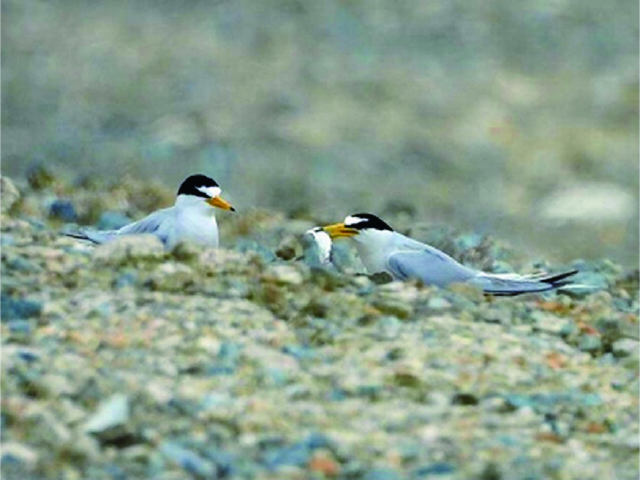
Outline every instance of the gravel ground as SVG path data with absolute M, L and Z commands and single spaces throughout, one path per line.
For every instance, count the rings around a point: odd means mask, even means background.
M 139 236 L 96 248 L 58 234 L 70 222 L 114 225 L 171 202 L 172 191 L 127 180 L 94 199 L 95 185 L 66 185 L 42 171 L 16 188 L 6 177 L 2 183 L 2 472 L 5 479 L 104 479 L 323 478 L 385 480 L 408 478 L 473 479 L 638 479 L 638 272 L 605 260 L 573 263 L 581 270 L 579 281 L 600 287 L 595 293 L 538 295 L 493 299 L 463 285 L 441 290 L 414 283 L 378 283 L 359 273 L 361 268 L 347 244 L 338 245 L 339 272 L 312 269 L 300 260 L 299 234 L 322 219 L 288 218 L 276 212 L 219 213 L 223 248 L 208 251 L 185 244 L 168 253 L 155 240 Z M 491 238 L 432 231 L 426 225 L 419 233 L 468 263 L 500 271 L 548 266 L 541 259 L 530 259 Z

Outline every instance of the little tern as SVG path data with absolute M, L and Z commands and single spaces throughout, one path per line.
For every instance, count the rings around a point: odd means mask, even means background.
M 436 285 L 442 287 L 454 283 L 469 283 L 479 286 L 487 294 L 504 296 L 546 291 L 568 284 L 567 277 L 577 274 L 577 270 L 556 274 L 548 274 L 528 276 L 515 274 L 491 274 L 464 266 L 445 253 L 435 248 L 412 239 L 395 231 L 386 223 L 375 215 L 367 213 L 360 213 L 347 216 L 343 222 L 323 227 L 332 239 L 346 237 L 354 241 L 358 254 L 367 270 L 371 274 L 386 272 L 395 280 L 418 279 L 427 285 Z
M 188 241 L 198 244 L 211 247 L 218 247 L 219 241 L 218 226 L 211 207 L 215 207 L 225 210 L 236 211 L 233 207 L 220 196 L 221 189 L 216 181 L 204 175 L 198 174 L 190 176 L 183 181 L 178 190 L 175 204 L 171 207 L 159 210 L 136 222 L 127 225 L 117 230 L 90 230 L 84 229 L 77 233 L 66 233 L 66 235 L 98 244 L 106 243 L 124 235 L 147 234 L 154 234 L 161 240 L 166 249 L 171 249 L 181 241 Z

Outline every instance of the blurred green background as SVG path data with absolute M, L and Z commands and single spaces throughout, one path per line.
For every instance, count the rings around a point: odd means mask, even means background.
M 8 0 L 2 1 L 2 172 L 19 180 L 33 164 L 44 163 L 72 179 L 80 175 L 100 176 L 115 182 L 125 174 L 143 178 L 157 178 L 173 190 L 188 173 L 200 172 L 214 176 L 236 208 L 266 207 L 333 222 L 357 211 L 371 211 L 391 220 L 402 213 L 418 221 L 449 224 L 463 230 L 490 233 L 510 240 L 515 247 L 559 261 L 606 257 L 631 265 L 638 263 L 638 6 L 637 0 L 499 0 L 401 1 L 365 0 L 105 1 L 101 2 Z

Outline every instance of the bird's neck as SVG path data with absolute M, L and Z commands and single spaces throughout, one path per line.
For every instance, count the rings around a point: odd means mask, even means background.
M 391 231 L 373 231 L 369 232 L 363 231 L 357 237 L 353 238 L 359 256 L 366 269 L 370 274 L 381 272 L 386 270 L 386 263 L 388 252 L 389 244 L 394 239 Z
M 202 215 L 213 216 L 213 208 L 205 202 L 203 198 L 196 197 L 188 195 L 178 195 L 174 205 L 179 212 L 187 212 L 191 215 Z

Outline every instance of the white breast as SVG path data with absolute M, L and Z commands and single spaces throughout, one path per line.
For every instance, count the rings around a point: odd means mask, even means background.
M 187 211 L 179 212 L 176 218 L 174 233 L 174 240 L 168 246 L 170 248 L 180 241 L 186 241 L 205 246 L 212 247 L 217 247 L 219 243 L 217 222 L 210 209 L 206 214 L 196 211 L 197 212 Z

